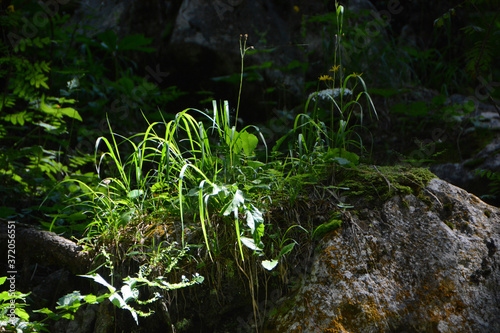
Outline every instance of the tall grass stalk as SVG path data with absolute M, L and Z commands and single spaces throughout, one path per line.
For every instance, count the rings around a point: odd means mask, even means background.
M 244 65 L 244 58 L 247 51 L 254 48 L 253 46 L 247 47 L 246 45 L 248 37 L 248 36 L 249 35 L 245 34 L 244 35 L 240 35 L 239 43 L 241 60 L 240 79 L 240 80 L 237 103 L 235 122 L 235 127 L 237 127 L 237 124 L 239 112 L 241 97 L 242 87 L 243 83 Z M 242 38 L 243 40 L 243 45 L 242 42 Z

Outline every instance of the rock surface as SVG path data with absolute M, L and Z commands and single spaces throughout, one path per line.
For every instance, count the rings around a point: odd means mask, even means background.
M 294 296 L 283 297 L 277 303 L 277 311 L 268 323 L 268 330 L 275 332 L 323 332 L 332 330 L 338 332 L 500 332 L 500 254 L 497 250 L 500 243 L 500 209 L 486 204 L 473 195 L 438 178 L 432 180 L 420 195 L 394 196 L 377 209 L 359 211 L 343 223 L 343 227 L 327 235 L 323 238 L 313 259 L 311 272 L 301 282 Z

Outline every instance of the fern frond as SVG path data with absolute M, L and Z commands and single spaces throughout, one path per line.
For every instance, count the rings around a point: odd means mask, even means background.
M 476 40 L 473 44 L 472 48 L 466 51 L 466 70 L 474 79 L 483 73 L 489 71 L 493 63 L 494 48 L 498 47 L 495 35 L 498 31 L 497 22 L 498 12 L 490 20 L 488 25 L 483 28 L 473 25 L 469 25 L 463 29 L 471 38 L 475 38 Z

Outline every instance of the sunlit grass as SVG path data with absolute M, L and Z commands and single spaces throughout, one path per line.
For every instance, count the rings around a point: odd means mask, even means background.
M 254 305 L 256 301 L 255 289 L 258 285 L 257 269 L 273 270 L 300 243 L 293 237 L 303 232 L 310 241 L 322 233 L 311 222 L 283 221 L 283 225 L 266 221 L 266 213 L 281 202 L 301 202 L 306 186 L 316 186 L 338 166 L 346 168 L 355 167 L 366 150 L 360 131 L 364 129 L 364 117 L 378 116 L 361 75 L 353 73 L 337 80 L 335 76 L 321 76 L 319 81 L 331 84 L 327 93 L 319 91 L 310 95 L 305 102 L 304 111 L 295 117 L 292 129 L 276 142 L 275 146 L 269 152 L 265 138 L 259 128 L 252 125 L 237 129 L 238 118 L 231 119 L 227 100 L 219 104 L 214 100 L 211 110 L 186 109 L 178 113 L 169 121 L 149 122 L 145 131 L 128 137 L 115 133 L 109 123 L 109 134 L 97 139 L 95 147 L 96 170 L 101 180 L 95 187 L 78 179 L 67 179 L 79 186 L 80 192 L 72 197 L 73 204 L 84 207 L 83 211 L 92 221 L 88 223 L 84 241 L 88 247 L 96 251 L 109 245 L 117 250 L 124 241 L 135 249 L 151 247 L 155 253 L 154 238 L 148 239 L 144 231 L 150 224 L 169 224 L 172 240 L 179 240 L 180 249 L 188 249 L 190 243 L 205 250 L 197 253 L 202 261 L 211 262 L 230 253 L 248 282 Z M 154 267 L 158 267 L 157 255 L 143 256 Z M 328 107 L 321 105 L 320 97 L 326 99 Z M 331 221 L 338 227 L 340 220 Z M 339 209 L 347 208 L 339 203 Z M 331 66 L 338 70 L 341 65 Z M 243 43 L 242 51 L 248 48 Z M 131 232 L 133 225 L 138 230 Z

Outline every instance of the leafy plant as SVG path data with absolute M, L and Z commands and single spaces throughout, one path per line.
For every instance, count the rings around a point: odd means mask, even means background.
M 12 44 L 5 44 L 6 39 L 0 40 L 0 63 L 2 67 L 0 78 L 5 82 L 0 93 L 0 138 L 4 143 L 0 151 L 0 182 L 3 194 L 2 205 L 18 208 L 15 213 L 20 217 L 35 204 L 61 179 L 85 163 L 85 157 L 77 153 L 70 153 L 68 134 L 74 123 L 83 121 L 80 113 L 72 107 L 76 101 L 72 98 L 53 96 L 49 86 L 52 68 L 49 60 L 35 55 L 44 55 L 44 51 L 49 48 L 53 41 L 48 37 L 37 36 L 32 38 L 20 38 L 13 31 L 21 19 L 21 13 L 11 12 L 6 17 L 2 16 L 0 24 L 8 36 L 15 35 L 18 39 L 9 39 Z M 24 197 L 23 201 L 19 203 L 19 196 Z
M 343 23 L 344 7 L 336 3 L 335 21 L 337 26 L 337 31 L 333 58 L 335 65 L 330 68 L 331 75 L 321 75 L 318 81 L 327 83 L 327 89 L 318 91 L 310 95 L 305 105 L 304 113 L 297 115 L 292 131 L 277 142 L 273 150 L 277 151 L 286 139 L 292 138 L 291 143 L 298 145 L 297 150 L 300 162 L 306 156 L 316 156 L 321 153 L 323 157 L 337 155 L 332 158 L 341 164 L 348 164 L 355 161 L 344 158 L 343 154 L 355 146 L 362 154 L 365 150 L 362 139 L 358 132 L 362 127 L 365 113 L 361 98 L 365 96 L 368 108 L 372 110 L 373 114 L 378 117 L 377 113 L 364 81 L 359 74 L 353 73 L 344 77 L 342 69 L 342 50 L 341 46 L 343 33 Z M 325 111 L 329 113 L 329 122 L 325 121 Z M 357 91 L 357 84 L 361 85 L 361 91 Z M 358 125 L 355 118 L 360 120 Z M 348 157 L 353 157 L 351 152 Z M 309 111 L 312 104 L 312 112 Z M 321 161 L 326 161 L 322 157 Z
M 500 173 L 491 171 L 492 170 L 476 170 L 476 175 L 480 175 L 479 176 L 487 179 L 490 180 L 489 187 L 490 191 L 488 195 L 483 196 L 488 199 L 496 199 L 500 193 Z
M 465 64 L 464 68 L 469 78 L 475 79 L 487 75 L 491 75 L 491 70 L 494 56 L 498 51 L 498 44 L 494 36 L 499 33 L 499 28 L 497 20 L 499 15 L 494 4 L 483 3 L 479 6 L 480 1 L 473 0 L 461 3 L 457 6 L 449 9 L 434 21 L 434 26 L 440 30 L 444 29 L 451 40 L 450 34 L 452 22 L 452 18 L 459 12 L 464 11 L 468 12 L 468 24 L 460 29 L 465 35 L 463 37 L 467 46 L 463 48 L 465 51 Z M 455 43 L 457 36 L 453 36 Z
M 145 269 L 140 269 L 137 277 L 125 277 L 123 286 L 119 290 L 109 283 L 102 277 L 96 273 L 89 275 L 82 275 L 82 277 L 88 278 L 101 285 L 107 288 L 110 292 L 97 296 L 92 294 L 82 295 L 77 291 L 67 295 L 59 299 L 56 309 L 61 312 L 57 314 L 46 308 L 35 311 L 47 315 L 49 319 L 58 320 L 61 318 L 70 319 L 74 318 L 74 314 L 83 304 L 93 304 L 100 303 L 107 299 L 115 306 L 120 309 L 129 311 L 134 319 L 137 325 L 139 325 L 138 317 L 147 317 L 153 314 L 153 311 L 145 312 L 132 306 L 132 302 L 141 305 L 146 305 L 156 301 L 161 297 L 157 292 L 151 299 L 143 300 L 138 299 L 140 294 L 139 289 L 141 286 L 145 286 L 167 290 L 173 290 L 198 284 L 203 282 L 204 278 L 198 275 L 194 276 L 191 281 L 183 276 L 182 282 L 176 283 L 168 283 L 164 277 L 159 277 L 150 281 L 144 273 Z
M 286 231 L 281 238 L 279 244 L 279 253 L 274 259 L 270 260 L 262 260 L 262 266 L 266 269 L 270 271 L 274 269 L 279 262 L 279 260 L 292 251 L 293 249 L 298 243 L 297 241 L 291 238 L 287 237 L 288 233 L 294 228 L 298 228 L 307 233 L 308 231 L 303 227 L 299 225 L 291 225 Z
M 0 293 L 0 330 L 7 330 L 17 332 L 38 332 L 46 329 L 43 324 L 35 322 L 30 322 L 30 317 L 25 308 L 27 307 L 26 300 L 30 293 L 25 294 L 18 291 L 7 290 Z M 7 277 L 0 277 L 0 285 L 3 285 L 7 281 Z
M 98 284 L 107 288 L 108 292 L 97 296 L 93 294 L 82 295 L 78 290 L 59 298 L 54 312 L 46 307 L 33 312 L 44 314 L 48 317 L 36 322 L 29 322 L 30 317 L 24 308 L 27 306 L 26 301 L 27 294 L 16 291 L 5 291 L 0 294 L 0 327 L 11 329 L 21 332 L 47 331 L 46 326 L 48 320 L 57 321 L 61 319 L 73 320 L 75 313 L 85 304 L 98 304 L 107 299 L 116 307 L 130 312 L 137 325 L 139 325 L 138 317 L 147 317 L 155 313 L 150 310 L 146 312 L 139 308 L 159 300 L 161 296 L 157 291 L 150 299 L 140 300 L 140 289 L 145 286 L 166 291 L 174 290 L 191 286 L 202 283 L 205 279 L 196 272 L 190 280 L 183 275 L 181 282 L 171 283 L 161 274 L 153 278 L 148 277 L 159 262 L 147 260 L 140 268 L 136 277 L 127 277 L 123 279 L 124 284 L 118 289 L 104 279 L 100 274 L 93 272 L 81 276 L 92 280 Z M 171 264 L 164 267 L 162 274 L 168 274 L 175 268 L 178 260 L 185 256 L 186 249 L 174 254 L 172 245 L 161 252 L 171 257 Z M 102 252 L 106 258 L 105 266 L 110 269 L 110 275 L 114 277 L 114 266 L 108 253 Z M 7 277 L 0 277 L 0 286 L 6 282 Z

